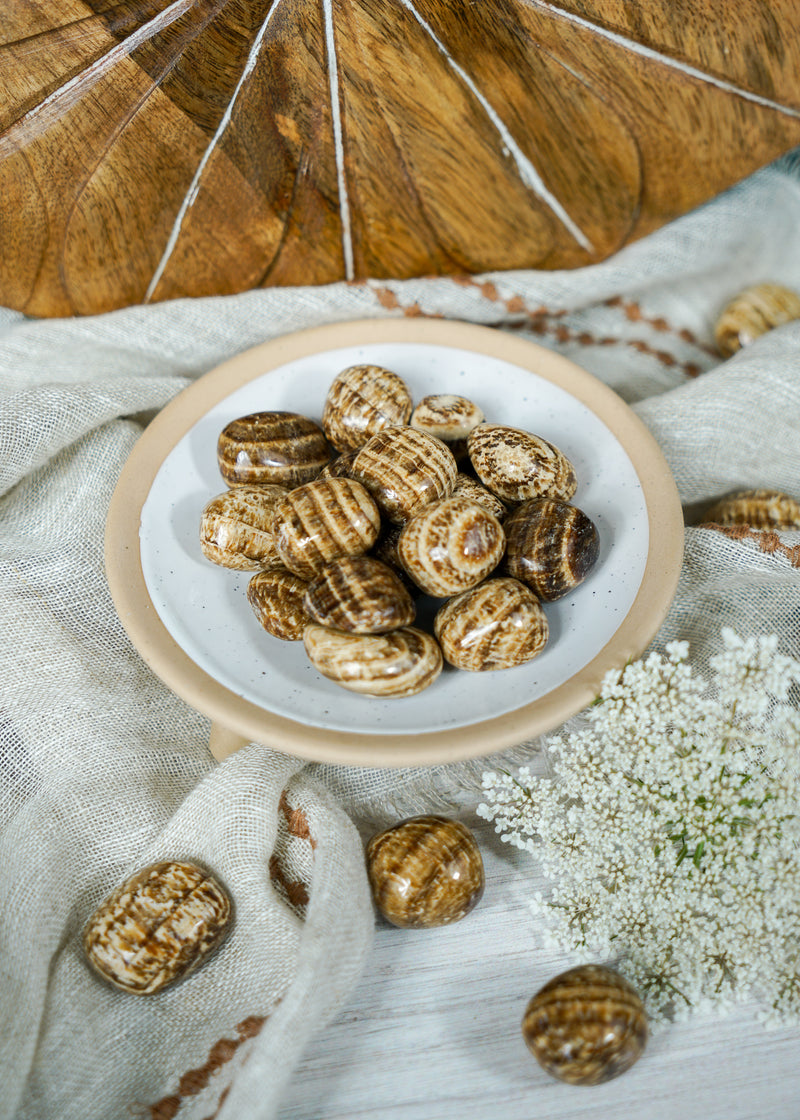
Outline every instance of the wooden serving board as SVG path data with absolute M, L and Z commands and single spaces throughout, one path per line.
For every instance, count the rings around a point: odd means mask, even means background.
M 255 287 L 522 268 L 570 268 L 595 262 L 694 207 L 800 142 L 800 24 L 797 0 L 648 0 L 645 5 L 610 0 L 177 0 L 4 0 L 0 36 L 0 302 L 35 315 L 87 314 L 140 302 L 235 292 Z

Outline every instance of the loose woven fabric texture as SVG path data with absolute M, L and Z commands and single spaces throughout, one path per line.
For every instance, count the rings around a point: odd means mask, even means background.
M 357 824 L 412 808 L 434 808 L 450 795 L 478 804 L 481 768 L 499 761 L 404 771 L 309 765 L 254 743 L 218 766 L 207 751 L 209 723 L 169 691 L 143 664 L 116 616 L 103 573 L 103 531 L 110 495 L 144 422 L 191 381 L 235 354 L 288 331 L 364 317 L 439 316 L 516 332 L 573 359 L 621 394 L 655 435 L 673 471 L 689 524 L 679 592 L 654 645 L 686 638 L 698 666 L 713 654 L 720 628 L 779 634 L 783 652 L 800 657 L 800 533 L 703 527 L 703 507 L 726 492 L 762 486 L 800 496 L 800 322 L 779 327 L 723 363 L 713 346 L 713 323 L 727 300 L 748 285 L 770 280 L 800 289 L 800 161 L 795 154 L 768 167 L 717 199 L 600 265 L 572 272 L 540 272 L 253 291 L 237 296 L 136 307 L 94 318 L 38 321 L 0 310 L 0 1010 L 1 1116 L 30 1120 L 258 1118 L 277 1116 L 284 1087 L 313 1033 L 341 1009 L 367 962 L 373 921 Z M 200 860 L 213 868 L 233 893 L 234 930 L 219 952 L 187 980 L 153 997 L 138 999 L 104 985 L 85 966 L 80 931 L 96 906 L 128 874 L 150 862 L 176 857 Z M 507 756 L 522 761 L 538 749 L 528 743 Z

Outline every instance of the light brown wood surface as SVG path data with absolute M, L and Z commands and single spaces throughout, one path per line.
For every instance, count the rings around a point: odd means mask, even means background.
M 649 0 L 641 4 L 604 0 L 195 0 L 5 0 L 0 25 L 0 303 L 37 315 L 87 314 L 139 302 L 240 291 L 254 287 L 521 268 L 571 268 L 599 260 L 692 208 L 800 142 L 800 21 L 797 0 Z

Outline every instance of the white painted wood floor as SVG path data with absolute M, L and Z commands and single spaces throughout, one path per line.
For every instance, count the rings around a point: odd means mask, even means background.
M 315 1040 L 294 1076 L 279 1120 L 578 1120 L 588 1117 L 621 1120 L 800 1120 L 800 1030 L 767 1030 L 755 1020 L 756 1008 L 744 1006 L 729 1018 L 674 1025 L 655 1034 L 638 1064 L 618 1079 L 598 1087 L 569 1087 L 543 1073 L 525 1047 L 519 1026 L 527 999 L 552 976 L 574 963 L 565 956 L 536 949 L 535 925 L 526 903 L 533 888 L 531 857 L 501 843 L 486 822 L 467 820 L 480 839 L 488 885 L 478 908 L 458 925 L 430 931 L 403 931 L 379 924 L 371 961 L 344 1011 Z

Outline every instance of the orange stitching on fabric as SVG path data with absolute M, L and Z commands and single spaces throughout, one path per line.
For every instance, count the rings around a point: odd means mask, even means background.
M 508 324 L 509 329 L 528 329 L 541 336 L 550 335 L 561 345 L 573 342 L 586 346 L 609 346 L 622 345 L 654 358 L 667 368 L 678 367 L 688 378 L 695 378 L 703 371 L 697 362 L 681 362 L 669 351 L 657 348 L 643 340 L 608 337 L 597 337 L 587 330 L 577 331 L 562 323 L 555 324 L 544 320 L 560 319 L 569 314 L 568 309 L 528 308 L 521 296 L 502 297 L 495 284 L 489 281 L 480 282 L 467 275 L 455 275 L 450 278 L 460 286 L 474 288 L 486 299 L 504 306 L 511 315 L 524 314 L 528 319 Z M 605 301 L 605 306 L 619 307 L 630 321 L 648 324 L 659 331 L 672 333 L 706 353 L 718 358 L 714 351 L 702 345 L 688 329 L 676 330 L 662 317 L 652 318 L 645 315 L 637 303 L 618 296 Z M 409 305 L 403 305 L 391 289 L 370 284 L 368 289 L 373 292 L 381 306 L 388 310 L 401 310 L 405 317 L 443 318 L 442 314 L 424 312 L 416 301 Z
M 586 330 L 576 331 L 562 323 L 555 325 L 538 320 L 532 323 L 519 323 L 510 325 L 512 329 L 526 329 L 540 336 L 551 335 L 562 345 L 571 342 L 576 342 L 585 346 L 625 346 L 656 359 L 667 368 L 677 367 L 690 378 L 697 377 L 702 371 L 700 366 L 693 362 L 679 362 L 669 351 L 659 350 L 640 340 L 634 340 L 612 337 L 596 337 Z
M 161 1100 L 151 1107 L 150 1112 L 151 1120 L 173 1120 L 179 1109 L 182 1102 L 182 1098 L 178 1096 L 170 1096 Z
M 375 295 L 382 307 L 388 310 L 401 310 L 405 317 L 414 318 L 419 317 L 435 319 L 443 318 L 441 313 L 425 312 L 416 301 L 409 305 L 402 305 L 397 296 L 391 289 L 384 287 L 378 287 L 371 284 L 367 288 Z
M 524 314 L 535 320 L 543 316 L 557 318 L 568 314 L 567 309 L 558 309 L 552 310 L 543 305 L 536 308 L 529 308 L 522 297 L 518 294 L 510 297 L 502 297 L 494 283 L 489 281 L 478 281 L 466 274 L 450 276 L 453 281 L 463 287 L 475 288 L 482 296 L 492 302 L 501 303 L 510 314 Z
M 719 354 L 712 348 L 700 342 L 691 330 L 687 328 L 677 328 L 673 326 L 662 316 L 653 317 L 646 315 L 639 304 L 632 300 L 626 300 L 620 296 L 615 296 L 605 301 L 604 306 L 621 309 L 629 321 L 643 323 L 662 333 L 671 333 L 713 357 L 719 359 Z
M 750 540 L 757 542 L 761 551 L 768 554 L 781 553 L 787 557 L 793 567 L 800 568 L 800 545 L 790 546 L 783 543 L 777 533 L 773 530 L 761 529 L 754 529 L 748 525 L 723 526 L 713 522 L 700 524 L 699 528 L 709 529 L 719 532 L 735 541 Z
M 298 910 L 304 910 L 309 901 L 308 887 L 302 880 L 288 880 L 277 856 L 273 854 L 269 861 L 269 872 L 271 880 L 284 892 L 291 906 Z
M 216 1120 L 230 1091 L 230 1085 L 223 1090 L 220 1096 L 217 1106 L 213 1114 L 212 1114 L 204 1120 Z
M 279 801 L 279 810 L 283 812 L 289 834 L 297 838 L 308 840 L 313 850 L 317 846 L 310 832 L 307 817 L 301 809 L 293 809 L 289 804 L 284 790 L 281 794 Z
M 266 1016 L 250 1016 L 237 1025 L 235 1029 L 239 1037 L 235 1039 L 223 1038 L 213 1045 L 203 1066 L 186 1072 L 179 1080 L 179 1092 L 162 1099 L 150 1107 L 150 1120 L 173 1120 L 185 1098 L 200 1093 L 209 1083 L 214 1073 L 233 1058 L 237 1050 L 244 1042 L 258 1034 L 266 1021 Z

